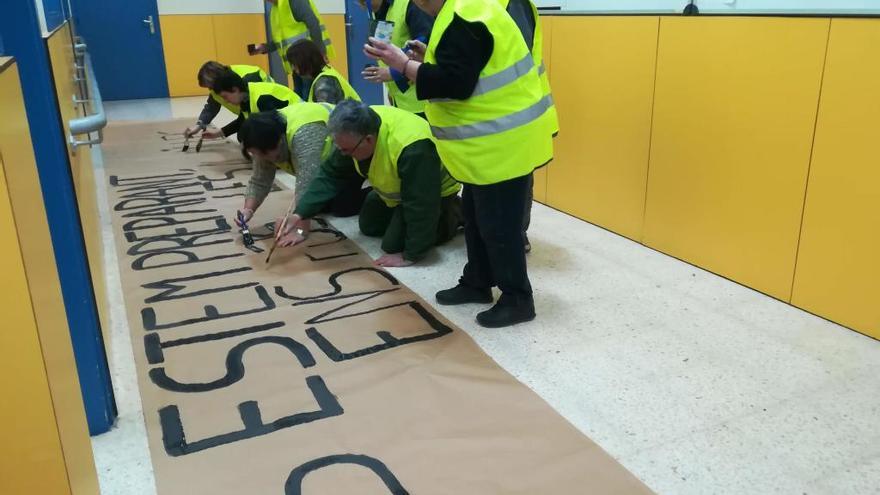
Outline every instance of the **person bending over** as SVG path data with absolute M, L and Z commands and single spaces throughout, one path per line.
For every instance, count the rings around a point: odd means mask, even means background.
M 375 265 L 389 267 L 409 266 L 425 257 L 431 248 L 452 238 L 461 226 L 461 202 L 458 196 L 460 186 L 448 173 L 440 160 L 427 121 L 411 113 L 391 106 L 370 106 L 349 99 L 338 105 L 329 117 L 328 128 L 336 146 L 300 200 L 284 231 L 277 231 L 280 246 L 295 245 L 306 238 L 297 231 L 308 232 L 308 219 L 320 212 L 326 202 L 334 198 L 351 177 L 368 178 L 374 189 L 367 196 L 359 216 L 359 228 L 367 236 L 382 237 L 381 247 L 387 254 L 375 260 Z

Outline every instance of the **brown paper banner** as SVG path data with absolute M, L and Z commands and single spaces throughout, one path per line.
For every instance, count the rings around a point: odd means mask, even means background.
M 160 495 L 227 494 L 637 494 L 651 493 L 631 474 L 484 354 L 466 333 L 458 329 L 386 271 L 376 269 L 358 247 L 326 223 L 302 246 L 275 251 L 271 264 L 264 263 L 266 255 L 246 249 L 231 217 L 241 202 L 251 169 L 233 144 L 206 143 L 200 153 L 181 151 L 183 122 L 110 126 L 104 147 L 108 193 L 148 435 Z M 280 187 L 271 194 L 250 225 L 259 249 L 269 249 L 272 220 L 288 206 L 293 192 Z

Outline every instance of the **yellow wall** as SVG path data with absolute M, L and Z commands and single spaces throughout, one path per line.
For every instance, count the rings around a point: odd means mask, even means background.
M 652 141 L 644 234 L 646 244 L 786 301 L 790 298 L 810 154 L 829 26 L 829 19 L 735 18 L 710 17 L 698 19 L 666 17 L 661 20 Z
M 0 485 L 0 493 L 97 495 L 98 487 L 77 375 L 46 216 L 16 66 L 12 66 L 0 71 L 0 271 L 4 279 L 2 310 L 5 331 L 0 332 L 0 345 L 5 357 L 0 363 L 0 391 L 5 399 L 0 406 Z
M 197 81 L 197 72 L 203 63 L 210 60 L 218 60 L 213 28 L 212 15 L 162 15 L 160 19 L 161 29 L 170 96 L 175 97 L 182 96 L 205 95 L 207 91 L 199 87 Z M 265 58 L 247 56 L 240 60 L 220 61 L 227 64 L 244 63 L 256 65 L 257 61 Z M 238 41 L 246 46 L 259 40 L 242 39 Z M 238 38 L 236 31 L 228 34 L 230 40 Z M 255 21 L 263 21 L 259 15 L 253 15 Z
M 833 19 L 831 26 L 828 55 L 809 179 L 792 303 L 816 313 L 880 338 L 880 138 L 880 59 L 876 56 L 880 43 L 880 20 Z
M 875 48 L 880 45 L 880 20 L 735 17 L 639 17 L 543 16 L 545 51 L 561 127 L 552 164 L 536 174 L 535 198 L 549 205 L 880 339 L 879 261 L 876 255 L 880 237 L 880 172 L 876 131 L 880 117 L 880 70 Z
M 560 133 L 556 139 L 555 158 L 548 170 L 547 199 L 549 205 L 634 239 L 640 238 L 644 208 L 645 184 L 647 173 L 658 22 L 658 17 L 557 17 L 553 19 L 551 56 L 553 63 L 552 89 L 560 120 Z
M 208 91 L 199 87 L 196 78 L 198 70 L 205 61 L 214 60 L 227 64 L 247 64 L 256 65 L 268 70 L 268 58 L 264 56 L 252 56 L 247 53 L 247 44 L 266 42 L 264 18 L 261 14 L 204 14 L 200 15 L 161 15 L 160 19 L 169 89 L 171 97 L 205 95 Z M 339 71 L 346 75 L 344 15 L 324 15 L 323 19 L 336 48 L 337 56 L 331 63 Z
M 347 50 L 347 45 L 344 15 L 340 14 L 325 14 L 321 16 L 327 28 L 327 31 L 335 48 L 335 58 L 330 61 L 331 65 L 342 74 L 348 77 Z

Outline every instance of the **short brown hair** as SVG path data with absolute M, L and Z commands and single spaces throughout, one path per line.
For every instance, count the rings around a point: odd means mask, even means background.
M 296 67 L 297 71 L 302 75 L 313 77 L 320 73 L 326 64 L 324 57 L 317 45 L 312 40 L 304 39 L 296 42 L 289 47 L 286 54 L 288 62 L 292 65 Z
M 199 86 L 207 87 L 211 87 L 216 78 L 231 68 L 216 61 L 208 61 L 202 65 L 198 72 L 197 78 Z

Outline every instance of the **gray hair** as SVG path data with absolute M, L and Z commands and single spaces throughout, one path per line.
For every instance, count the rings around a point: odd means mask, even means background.
M 352 99 L 346 99 L 338 104 L 329 116 L 328 129 L 331 134 L 344 133 L 348 133 L 360 136 L 373 135 L 378 135 L 381 121 L 377 113 L 373 110 L 365 103 L 359 102 Z

